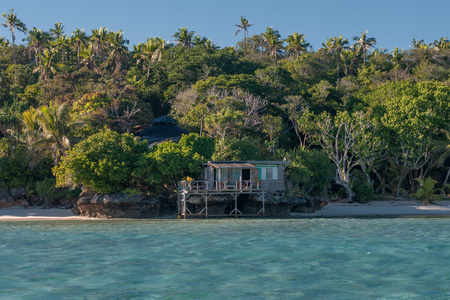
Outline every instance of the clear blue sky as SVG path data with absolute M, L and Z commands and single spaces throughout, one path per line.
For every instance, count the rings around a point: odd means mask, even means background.
M 413 38 L 424 39 L 427 44 L 441 37 L 450 37 L 450 0 L 380 0 L 376 1 L 356 0 L 288 0 L 284 1 L 250 0 L 224 0 L 220 1 L 210 0 L 136 0 L 132 1 L 116 0 L 38 0 L 22 0 L 0 1 L 0 13 L 6 13 L 13 7 L 19 19 L 27 25 L 28 29 L 37 28 L 47 30 L 53 26 L 55 22 L 62 22 L 66 34 L 71 35 L 75 28 L 84 28 L 89 35 L 91 30 L 106 27 L 112 30 L 124 30 L 126 38 L 130 40 L 130 45 L 145 42 L 147 37 L 159 37 L 173 42 L 173 34 L 181 27 L 187 27 L 197 33 L 210 39 L 220 47 L 233 46 L 243 38 L 242 34 L 235 37 L 236 27 L 242 14 L 254 25 L 249 28 L 249 35 L 264 32 L 267 27 L 275 27 L 284 38 L 296 31 L 304 34 L 316 51 L 328 37 L 343 35 L 352 45 L 354 36 L 368 29 L 368 36 L 377 38 L 377 47 L 391 50 L 396 47 L 408 49 Z M 10 32 L 0 26 L 0 35 L 10 39 Z M 21 41 L 24 35 L 17 35 L 17 42 Z

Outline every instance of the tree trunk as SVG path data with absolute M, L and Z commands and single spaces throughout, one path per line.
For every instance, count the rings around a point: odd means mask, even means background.
M 335 180 L 337 184 L 342 186 L 346 190 L 347 196 L 346 202 L 349 203 L 353 202 L 353 193 L 351 189 L 350 188 L 349 183 L 343 180 L 336 178 Z
M 448 181 L 448 180 L 450 176 L 450 168 L 449 168 L 443 183 L 442 190 L 440 192 L 441 196 L 444 192 L 445 186 Z
M 12 38 L 13 51 L 14 55 L 15 69 L 15 82 L 17 79 L 17 62 L 15 48 L 14 39 L 14 35 Z

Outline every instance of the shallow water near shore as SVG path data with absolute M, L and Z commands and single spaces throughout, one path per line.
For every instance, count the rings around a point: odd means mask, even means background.
M 0 299 L 78 299 L 82 298 L 97 299 L 141 298 L 152 299 L 334 299 L 450 299 L 450 219 L 431 219 L 410 218 L 404 219 L 253 219 L 167 220 L 125 220 L 0 222 Z

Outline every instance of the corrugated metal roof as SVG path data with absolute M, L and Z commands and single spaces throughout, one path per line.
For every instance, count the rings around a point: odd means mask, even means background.
M 209 162 L 209 166 L 210 165 L 215 168 L 255 168 L 255 165 L 247 163 L 236 163 L 231 162 L 223 163 Z

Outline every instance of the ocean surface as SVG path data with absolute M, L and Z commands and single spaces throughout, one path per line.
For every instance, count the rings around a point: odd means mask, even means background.
M 450 299 L 450 219 L 403 218 L 398 219 L 283 219 L 134 220 L 42 221 L 0 222 L 0 299 L 303 299 Z

